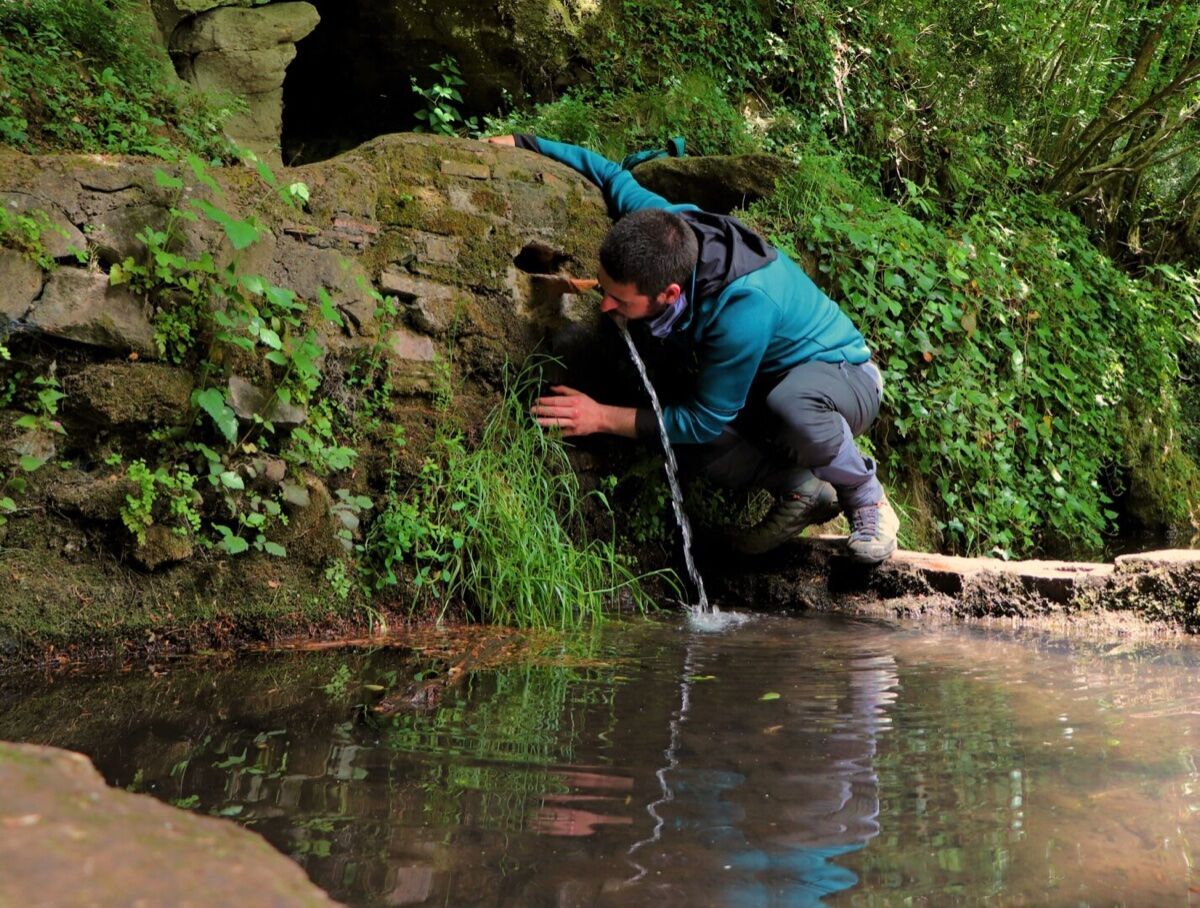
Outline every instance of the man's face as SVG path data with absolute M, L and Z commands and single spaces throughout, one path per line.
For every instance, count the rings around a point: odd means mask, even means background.
M 629 320 L 636 320 L 656 317 L 677 300 L 681 291 L 680 285 L 672 284 L 654 298 L 640 293 L 635 282 L 623 283 L 613 280 L 601 265 L 598 275 L 600 292 L 604 295 L 599 307 L 601 312 L 618 314 Z

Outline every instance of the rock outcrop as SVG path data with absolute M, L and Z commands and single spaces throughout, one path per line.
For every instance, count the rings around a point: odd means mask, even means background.
M 5 795 L 0 810 L 0 865 L 0 905 L 166 905 L 327 906 L 337 904 L 307 879 L 302 869 L 256 834 L 227 821 L 193 814 L 166 805 L 150 797 L 108 787 L 85 755 L 53 748 L 0 742 L 0 783 Z
M 170 51 L 181 76 L 199 89 L 209 92 L 227 92 L 245 99 L 247 109 L 233 117 L 226 126 L 227 132 L 242 145 L 273 161 L 278 161 L 283 111 L 283 83 L 286 70 L 296 55 L 296 44 L 317 26 L 319 18 L 316 8 L 305 2 L 285 2 L 250 8 L 227 6 L 205 10 L 177 25 L 170 39 Z

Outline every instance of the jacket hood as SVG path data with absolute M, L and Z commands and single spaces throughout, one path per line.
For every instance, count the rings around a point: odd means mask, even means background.
M 688 294 L 691 303 L 716 295 L 731 282 L 774 261 L 778 256 L 777 251 L 764 239 L 734 217 L 697 210 L 685 210 L 676 212 L 693 230 L 699 242 L 699 251 L 693 285 Z

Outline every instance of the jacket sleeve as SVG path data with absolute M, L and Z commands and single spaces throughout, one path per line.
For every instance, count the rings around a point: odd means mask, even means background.
M 699 341 L 699 370 L 695 392 L 690 402 L 664 407 L 664 421 L 669 440 L 674 444 L 695 444 L 709 442 L 717 438 L 745 405 L 752 384 L 778 323 L 779 311 L 774 302 L 757 290 L 740 290 L 730 295 L 718 316 Z
M 581 147 L 524 134 L 515 137 L 516 146 L 539 153 L 574 169 L 595 184 L 602 192 L 612 215 L 616 218 L 633 211 L 648 208 L 659 208 L 671 211 L 698 210 L 694 204 L 671 204 L 661 196 L 641 186 L 629 171 L 622 169 L 620 165 Z

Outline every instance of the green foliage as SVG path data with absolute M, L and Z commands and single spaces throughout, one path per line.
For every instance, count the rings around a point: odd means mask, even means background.
M 690 71 L 678 77 L 672 77 L 659 86 L 638 91 L 576 91 L 556 101 L 513 112 L 504 117 L 487 119 L 488 133 L 530 132 L 552 139 L 591 146 L 610 158 L 619 159 L 631 150 L 663 147 L 672 136 L 685 135 L 690 152 L 698 154 L 729 154 L 757 151 L 761 143 L 752 135 L 744 118 L 725 92 L 704 72 Z
M 27 404 L 31 411 L 20 417 L 14 422 L 15 428 L 60 434 L 66 434 L 57 418 L 60 401 L 66 396 L 61 390 L 57 379 L 52 373 L 44 376 L 38 376 L 33 380 L 34 394 Z
M 465 131 L 477 132 L 478 125 L 474 118 L 464 118 L 460 108 L 464 101 L 459 89 L 466 85 L 454 56 L 447 55 L 430 67 L 435 77 L 433 84 L 427 86 L 420 84 L 415 76 L 410 77 L 412 92 L 424 101 L 424 107 L 416 111 L 415 117 L 432 133 L 443 135 L 457 135 Z
M 59 402 L 66 396 L 59 390 L 59 384 L 52 369 L 48 374 L 34 378 L 30 387 L 24 386 L 21 373 L 11 377 L 3 395 L 9 403 L 20 397 L 20 403 L 27 411 L 13 422 L 13 427 L 30 432 L 60 434 L 66 434 L 57 418 Z M 45 459 L 26 454 L 17 456 L 17 470 L 5 476 L 0 484 L 0 528 L 7 523 L 8 515 L 18 511 L 18 506 L 15 498 L 26 490 L 28 483 L 26 476 L 39 470 L 46 463 Z M 7 348 L 0 343 L 0 361 L 8 362 L 11 356 Z
M 609 543 L 593 540 L 577 543 L 584 536 L 579 487 L 560 440 L 540 430 L 527 411 L 526 397 L 533 378 L 526 374 L 511 383 L 503 401 L 489 417 L 478 444 L 469 451 L 458 435 L 444 435 L 437 441 L 437 454 L 426 462 L 413 489 L 406 494 L 393 485 L 367 537 L 366 556 L 374 586 L 382 591 L 406 577 L 416 588 L 420 598 L 443 602 L 465 601 L 482 621 L 526 626 L 566 628 L 601 619 L 605 608 L 621 593 L 639 611 L 650 608 L 650 600 Z
M 348 664 L 342 663 L 337 668 L 327 683 L 320 687 L 322 691 L 332 697 L 339 698 L 346 696 L 351 680 L 351 672 Z
M 163 230 L 147 227 L 139 233 L 146 252 L 113 266 L 108 277 L 113 284 L 127 284 L 155 304 L 156 338 L 164 358 L 197 368 L 202 379 L 192 396 L 192 412 L 181 432 L 161 434 L 156 468 L 139 459 L 130 464 L 126 475 L 138 485 L 139 493 L 129 496 L 121 517 L 138 542 L 144 542 L 146 529 L 157 521 L 169 520 L 176 532 L 194 535 L 202 545 L 215 545 L 230 556 L 254 551 L 284 558 L 286 549 L 268 536 L 273 527 L 286 525 L 282 486 L 257 482 L 267 462 L 258 457 L 278 432 L 271 419 L 277 406 L 311 406 L 306 424 L 295 428 L 285 442 L 285 460 L 328 472 L 349 468 L 358 453 L 335 442 L 329 401 L 313 401 L 321 380 L 319 365 L 322 353 L 313 324 L 322 319 L 341 325 L 333 300 L 323 291 L 316 300 L 302 300 L 291 290 L 273 284 L 241 267 L 243 254 L 261 238 L 264 228 L 253 218 L 241 218 L 223 208 L 223 193 L 204 162 L 192 154 L 185 160 L 197 182 L 211 194 L 174 207 Z M 259 375 L 270 375 L 269 393 L 243 425 L 228 398 L 225 365 L 233 355 L 251 358 Z M 179 252 L 179 225 L 202 220 L 218 227 L 234 254 L 220 267 L 210 249 L 189 258 Z M 250 155 L 245 158 L 262 180 L 264 196 L 274 195 L 289 205 L 302 205 L 308 193 L 302 182 L 282 187 L 265 163 Z M 158 186 L 182 193 L 183 179 L 160 170 L 155 175 Z M 197 484 L 207 489 L 203 498 L 196 490 Z
M 0 245 L 24 253 L 27 257 L 44 270 L 51 270 L 55 265 L 55 260 L 46 248 L 45 239 L 50 234 L 66 237 L 67 233 L 64 229 L 52 223 L 44 211 L 37 209 L 19 214 L 10 210 L 7 205 L 0 205 Z M 88 256 L 84 250 L 75 250 L 75 256 L 79 262 L 86 262 Z
M 180 146 L 211 156 L 226 156 L 231 151 L 219 128 L 234 110 L 234 103 L 186 90 L 175 77 L 165 53 L 154 45 L 147 11 L 131 0 L 23 0 L 0 4 L 0 142 L 27 151 L 71 150 L 155 155 L 166 158 L 176 158 Z
M 931 484 L 940 505 L 939 524 L 947 544 L 960 550 L 1029 552 L 1049 544 L 1096 550 L 1115 519 L 1107 474 L 1122 463 L 1142 472 L 1162 467 L 1126 433 L 1131 420 L 1169 418 L 1174 411 L 1182 325 L 1197 304 L 1175 285 L 1129 278 L 1093 247 L 1083 226 L 1047 199 L 1029 195 L 991 204 L 943 228 L 921 220 L 918 193 L 904 207 L 880 200 L 877 192 L 850 176 L 839 155 L 811 153 L 800 160 L 794 177 L 754 213 L 780 246 L 802 260 L 814 256 L 824 283 L 863 329 L 885 373 L 886 403 L 877 436 L 884 448 L 883 463 L 901 457 Z M 1194 490 L 1195 466 L 1175 458 L 1175 467 L 1188 477 Z
M 165 519 L 173 524 L 172 531 L 179 535 L 191 535 L 200 532 L 202 519 L 198 508 L 202 502 L 195 488 L 196 478 L 185 465 L 176 465 L 170 469 L 159 467 L 154 470 L 149 469 L 143 459 L 138 459 L 130 463 L 126 471 L 127 478 L 138 485 L 138 493 L 126 495 L 126 500 L 120 511 L 122 522 L 140 544 L 144 545 L 146 530 L 156 523 L 155 512 L 157 504 Z
M 305 321 L 311 302 L 299 300 L 294 292 L 241 269 L 241 253 L 260 239 L 264 228 L 253 218 L 238 218 L 220 206 L 221 190 L 199 157 L 188 155 L 187 162 L 198 181 L 212 192 L 217 202 L 192 197 L 183 208 L 173 207 L 165 229 L 144 228 L 137 236 L 146 246 L 145 258 L 130 257 L 110 269 L 110 284 L 126 284 L 156 300 L 155 338 L 163 357 L 180 364 L 202 354 L 211 362 L 216 348 L 227 347 L 258 355 L 275 370 L 273 397 L 263 409 L 269 413 L 273 404 L 306 404 L 320 383 L 318 363 L 321 353 L 314 330 Z M 191 260 L 176 251 L 178 224 L 204 219 L 219 227 L 236 255 L 220 268 L 208 250 Z M 227 444 L 236 443 L 237 420 L 221 388 L 198 388 L 192 402 L 209 417 Z M 269 188 L 289 205 L 300 202 L 306 192 L 296 190 L 304 184 L 281 187 L 261 161 L 251 158 Z M 182 191 L 184 181 L 159 170 L 155 181 L 164 188 Z M 322 318 L 341 323 L 326 294 L 318 303 Z M 272 430 L 262 414 L 255 415 L 256 425 Z M 200 342 L 207 342 L 207 350 L 200 351 Z
M 284 451 L 285 459 L 298 465 L 306 465 L 318 473 L 325 474 L 346 470 L 352 467 L 358 455 L 356 449 L 338 444 L 334 428 L 334 406 L 332 401 L 325 399 L 316 402 L 311 408 L 305 425 L 292 430 L 289 444 Z

